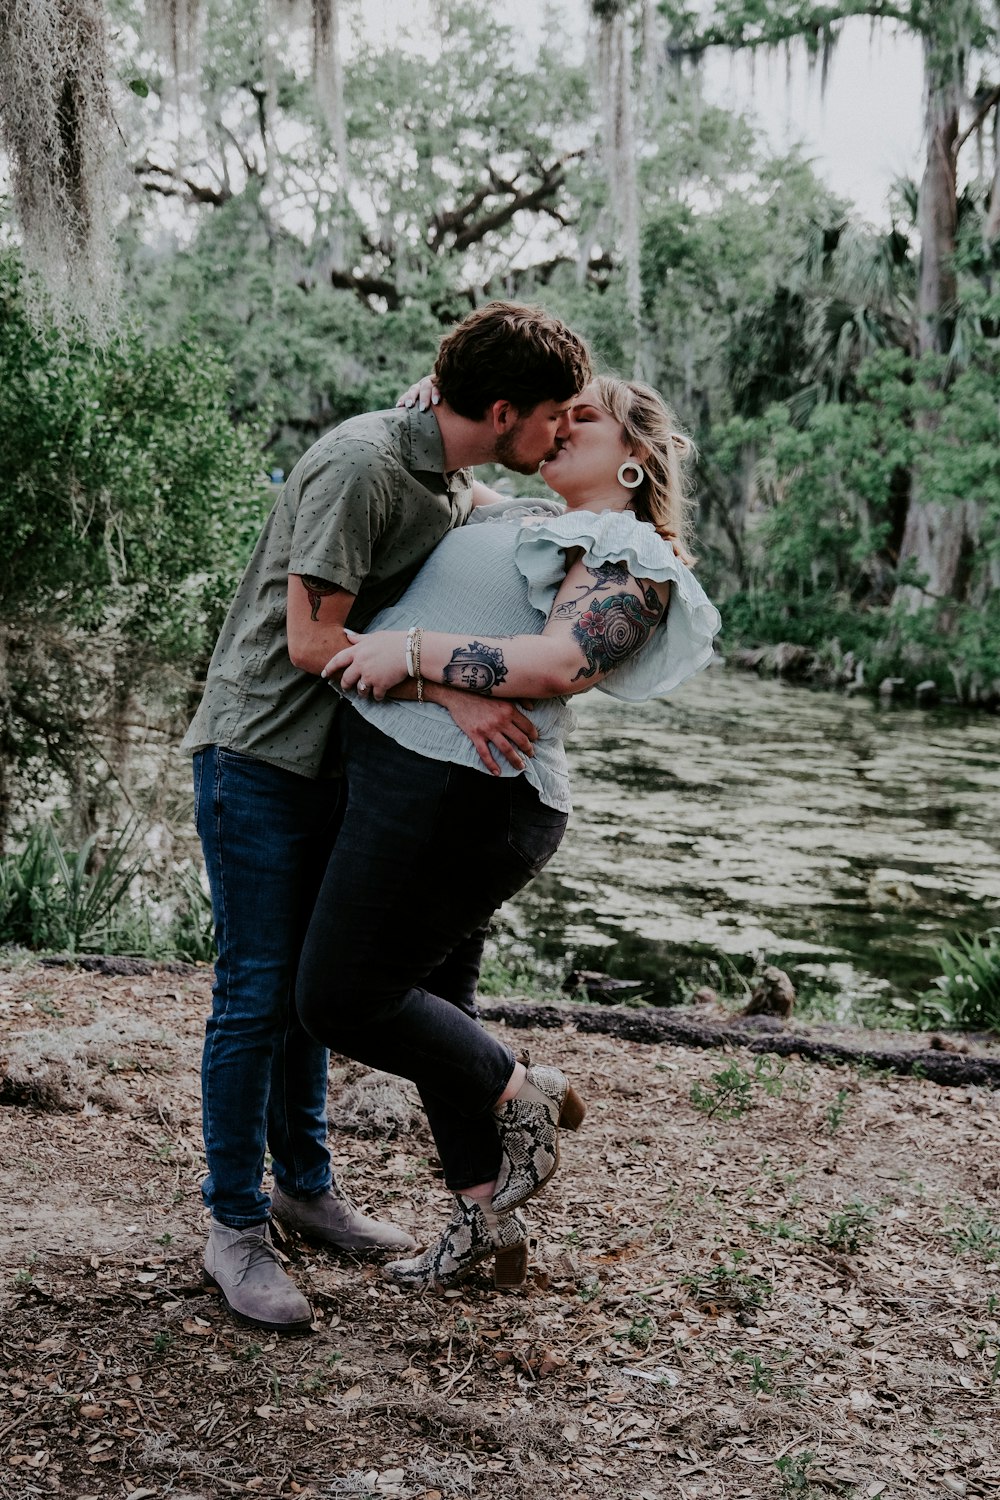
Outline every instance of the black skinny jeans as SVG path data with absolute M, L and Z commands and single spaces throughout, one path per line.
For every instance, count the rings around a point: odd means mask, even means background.
M 496 778 L 470 768 L 422 757 L 399 746 L 346 705 L 337 716 L 346 784 L 346 803 L 342 822 L 301 955 L 296 1001 L 303 1025 L 314 1038 L 341 1054 L 413 1081 L 419 1088 L 450 1189 L 458 1191 L 496 1177 L 501 1154 L 492 1109 L 510 1078 L 515 1056 L 475 1020 L 474 994 L 486 926 L 495 909 L 533 878 L 556 850 L 566 827 L 566 815 L 547 806 L 522 776 Z

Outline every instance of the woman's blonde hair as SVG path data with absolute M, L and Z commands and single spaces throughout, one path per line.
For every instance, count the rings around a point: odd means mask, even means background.
M 676 417 L 656 391 L 642 383 L 602 374 L 593 380 L 602 405 L 621 424 L 623 441 L 627 450 L 635 455 L 645 474 L 642 484 L 631 493 L 636 516 L 651 523 L 660 536 L 672 542 L 679 557 L 689 565 L 693 560 L 685 547 L 690 528 L 691 494 L 689 468 L 697 455 L 692 439 L 679 431 Z

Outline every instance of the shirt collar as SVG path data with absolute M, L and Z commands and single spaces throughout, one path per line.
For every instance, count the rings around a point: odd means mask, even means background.
M 413 469 L 445 475 L 445 462 L 443 441 L 438 423 L 431 409 L 422 412 L 415 406 L 407 410 L 407 429 L 410 453 L 410 465 Z

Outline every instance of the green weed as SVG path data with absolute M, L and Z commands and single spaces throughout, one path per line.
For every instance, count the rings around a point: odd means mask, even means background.
M 752 1071 L 747 1071 L 735 1060 L 726 1068 L 712 1075 L 710 1085 L 705 1087 L 698 1083 L 693 1084 L 690 1091 L 690 1101 L 710 1118 L 733 1119 L 741 1116 L 752 1106 L 755 1086 L 760 1086 L 769 1097 L 781 1096 L 785 1063 L 776 1063 L 770 1057 L 757 1057 Z
M 647 1350 L 658 1332 L 658 1325 L 653 1317 L 646 1314 L 634 1316 L 629 1326 L 623 1333 L 618 1333 L 615 1337 L 624 1337 L 634 1347 L 641 1350 Z
M 942 972 L 933 982 L 933 986 L 920 997 L 919 1010 L 924 1025 L 946 1025 L 972 1029 L 1000 1030 L 1000 928 L 994 927 L 979 935 L 960 935 L 938 948 L 937 956 Z
M 760 1221 L 752 1219 L 748 1221 L 749 1227 L 766 1239 L 773 1241 L 803 1241 L 806 1237 L 805 1231 L 799 1225 L 785 1219 L 780 1219 L 773 1221 Z
M 749 1367 L 749 1388 L 754 1393 L 770 1393 L 774 1391 L 775 1379 L 774 1372 L 757 1356 L 749 1355 L 743 1350 L 738 1348 L 732 1351 L 731 1357 L 733 1361 Z
M 143 863 L 133 857 L 138 829 L 133 821 L 103 850 L 95 837 L 88 838 L 78 851 L 65 850 L 52 824 L 45 820 L 33 827 L 21 852 L 0 858 L 0 943 L 71 952 L 84 951 L 110 951 L 117 946 L 115 939 L 122 922 L 119 909 Z
M 105 844 L 91 836 L 77 851 L 65 847 L 54 825 L 45 820 L 31 828 L 22 851 L 0 856 L 0 946 L 73 953 L 103 953 L 208 960 L 215 954 L 210 900 L 193 870 L 183 868 L 156 882 L 157 903 L 171 912 L 168 918 L 155 917 L 147 888 L 153 884 L 138 823 L 134 820 Z M 137 896 L 134 885 L 141 877 L 146 893 Z
M 681 1284 L 687 1288 L 696 1304 L 703 1306 L 725 1306 L 741 1311 L 762 1306 L 773 1291 L 773 1287 L 764 1277 L 742 1270 L 742 1262 L 747 1259 L 748 1252 L 742 1249 L 732 1249 L 727 1260 L 721 1261 L 706 1272 L 688 1274 L 681 1277 Z
M 840 1088 L 837 1093 L 835 1100 L 828 1106 L 825 1118 L 829 1134 L 834 1134 L 842 1122 L 851 1098 L 850 1091 L 845 1088 Z
M 841 1253 L 856 1253 L 863 1245 L 871 1242 L 874 1234 L 875 1209 L 853 1200 L 838 1214 L 831 1217 L 824 1232 L 818 1238 L 821 1243 Z
M 816 1457 L 810 1452 L 804 1451 L 797 1455 L 787 1455 L 774 1462 L 781 1479 L 782 1492 L 786 1495 L 808 1495 L 813 1492 L 808 1472 Z
M 987 1216 L 967 1209 L 963 1224 L 947 1232 L 948 1237 L 956 1251 L 977 1253 L 988 1262 L 1000 1261 L 1000 1226 Z

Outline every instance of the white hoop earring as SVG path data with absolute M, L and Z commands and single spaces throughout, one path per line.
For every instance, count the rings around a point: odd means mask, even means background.
M 617 477 L 619 484 L 628 489 L 638 488 L 646 478 L 644 470 L 636 460 L 629 460 L 622 464 L 617 471 Z M 625 472 L 630 469 L 635 470 L 637 476 L 634 480 L 630 480 L 625 477 Z

